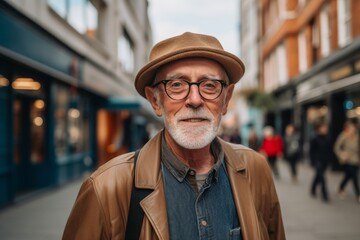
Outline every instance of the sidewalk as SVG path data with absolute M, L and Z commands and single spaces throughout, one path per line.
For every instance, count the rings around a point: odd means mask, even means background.
M 78 180 L 60 187 L 28 197 L 27 199 L 1 210 L 0 211 L 0 239 L 9 240 L 57 240 L 61 239 L 62 233 L 67 219 L 80 187 L 81 180 Z
M 279 166 L 281 179 L 276 181 L 277 189 L 281 204 L 286 231 L 287 239 L 292 240 L 355 240 L 360 239 L 360 204 L 356 204 L 352 185 L 347 186 L 347 198 L 341 201 L 336 195 L 336 188 L 342 176 L 341 174 L 337 173 L 328 172 L 327 177 L 331 203 L 323 203 L 320 198 L 315 199 L 309 196 L 309 191 L 310 183 L 313 176 L 312 169 L 304 163 L 299 166 L 299 180 L 297 184 L 293 184 L 290 179 L 289 169 L 284 162 L 279 162 Z M 38 194 L 21 202 L 0 210 L 0 238 L 6 240 L 56 240 L 61 239 L 63 229 L 70 211 L 75 199 L 82 180 L 79 180 L 59 188 Z
M 355 195 L 350 181 L 346 188 L 347 197 L 343 200 L 339 199 L 337 195 L 337 188 L 342 178 L 342 173 L 336 173 L 329 170 L 326 175 L 328 191 L 329 191 L 330 203 L 325 203 L 321 200 L 320 187 L 318 190 L 318 197 L 314 198 L 310 196 L 310 186 L 314 173 L 312 168 L 307 164 L 302 163 L 299 167 L 299 181 L 295 184 L 290 181 L 290 170 L 285 162 L 280 162 L 279 166 L 281 176 L 281 180 L 276 180 L 277 191 L 280 200 L 287 239 L 292 240 L 355 240 L 360 239 L 360 205 L 355 200 Z

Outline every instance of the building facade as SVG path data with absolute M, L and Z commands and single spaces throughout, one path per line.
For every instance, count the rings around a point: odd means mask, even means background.
M 151 29 L 147 13 L 148 4 L 146 0 L 7 0 L 0 2 L 0 182 L 0 206 L 8 204 L 20 197 L 43 188 L 62 184 L 76 178 L 100 165 L 119 153 L 139 148 L 147 138 L 147 124 L 152 123 L 157 124 L 156 119 L 146 101 L 138 97 L 133 82 L 136 71 L 146 63 L 148 52 L 152 44 Z
M 273 123 L 282 134 L 287 123 L 294 123 L 300 128 L 302 136 L 304 153 L 307 157 L 309 140 L 314 134 L 314 124 L 320 120 L 329 123 L 331 140 L 334 141 L 341 130 L 345 119 L 352 119 L 359 122 L 360 118 L 360 22 L 360 17 L 358 13 L 360 9 L 360 2 L 355 0 L 260 0 L 261 36 L 261 87 L 266 91 L 274 93 L 277 101 L 276 111 L 269 113 L 267 121 Z M 333 167 L 337 168 L 337 161 L 334 157 Z
M 264 123 L 262 111 L 250 105 L 247 101 L 247 94 L 252 91 L 259 88 L 260 76 L 260 41 L 259 43 L 260 36 L 259 5 L 257 1 L 249 0 L 240 0 L 240 35 L 241 57 L 246 67 L 245 73 L 241 80 L 237 85 L 235 90 L 238 94 L 238 109 L 241 109 L 240 116 L 241 116 L 240 121 L 243 143 L 243 144 L 248 145 L 249 135 L 251 131 L 255 131 L 257 136 L 261 136 Z

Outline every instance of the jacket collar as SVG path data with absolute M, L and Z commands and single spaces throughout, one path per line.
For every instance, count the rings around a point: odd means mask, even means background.
M 160 169 L 161 159 L 161 137 L 162 131 L 161 131 L 146 144 L 144 146 L 139 153 L 137 162 L 136 167 L 135 186 L 138 188 L 153 189 L 157 186 L 160 179 L 161 173 Z M 244 149 L 246 148 L 238 145 L 231 144 L 225 141 L 218 137 L 218 141 L 219 141 L 224 151 L 226 163 L 228 164 L 237 171 L 245 173 L 245 158 L 244 154 L 240 151 L 240 153 L 236 153 L 233 148 Z M 151 158 L 151 163 L 146 159 Z
M 161 130 L 157 135 L 147 142 L 142 148 L 139 153 L 138 158 L 136 165 L 135 176 L 135 185 L 137 188 L 154 189 L 159 183 L 161 176 L 160 163 L 161 165 L 161 152 L 160 154 L 161 146 L 160 147 L 161 139 Z
M 224 151 L 225 155 L 225 159 L 226 163 L 236 170 L 238 172 L 246 173 L 245 170 L 246 169 L 245 158 L 246 157 L 243 151 L 238 151 L 238 153 L 234 151 L 234 149 L 236 150 L 247 149 L 241 145 L 237 145 L 229 143 L 225 141 L 220 138 L 218 138 L 221 145 Z
M 144 146 L 139 153 L 136 167 L 135 186 L 138 188 L 153 189 L 154 191 L 144 199 L 142 200 L 140 204 L 151 223 L 159 239 L 168 239 L 169 233 L 167 218 L 166 204 L 165 195 L 161 172 L 161 157 L 160 152 L 161 146 L 161 132 L 160 132 Z M 247 174 L 245 161 L 247 156 L 244 151 L 236 151 L 246 149 L 245 147 L 228 143 L 219 138 L 219 142 L 223 148 L 225 155 L 225 160 L 227 164 L 227 169 L 233 192 L 234 200 L 239 218 L 242 228 L 242 234 L 244 239 L 262 239 L 259 235 L 259 228 L 256 210 Z

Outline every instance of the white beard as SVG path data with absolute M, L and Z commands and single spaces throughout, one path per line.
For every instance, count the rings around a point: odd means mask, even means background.
M 175 115 L 173 121 L 171 121 L 167 118 L 165 113 L 165 126 L 168 131 L 173 139 L 181 146 L 187 149 L 199 149 L 204 147 L 211 143 L 217 135 L 217 132 L 219 127 L 221 115 L 216 120 L 211 113 L 203 108 L 198 109 L 189 109 L 185 111 L 180 112 Z M 191 118 L 202 118 L 208 120 L 203 122 L 201 126 L 196 126 L 192 127 L 180 120 L 188 119 Z

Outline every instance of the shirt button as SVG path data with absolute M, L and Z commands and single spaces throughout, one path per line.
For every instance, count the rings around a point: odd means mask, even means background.
M 201 223 L 202 226 L 206 227 L 208 224 L 206 220 L 202 220 Z
M 194 176 L 195 175 L 195 171 L 194 170 L 190 170 L 189 173 L 189 175 Z

